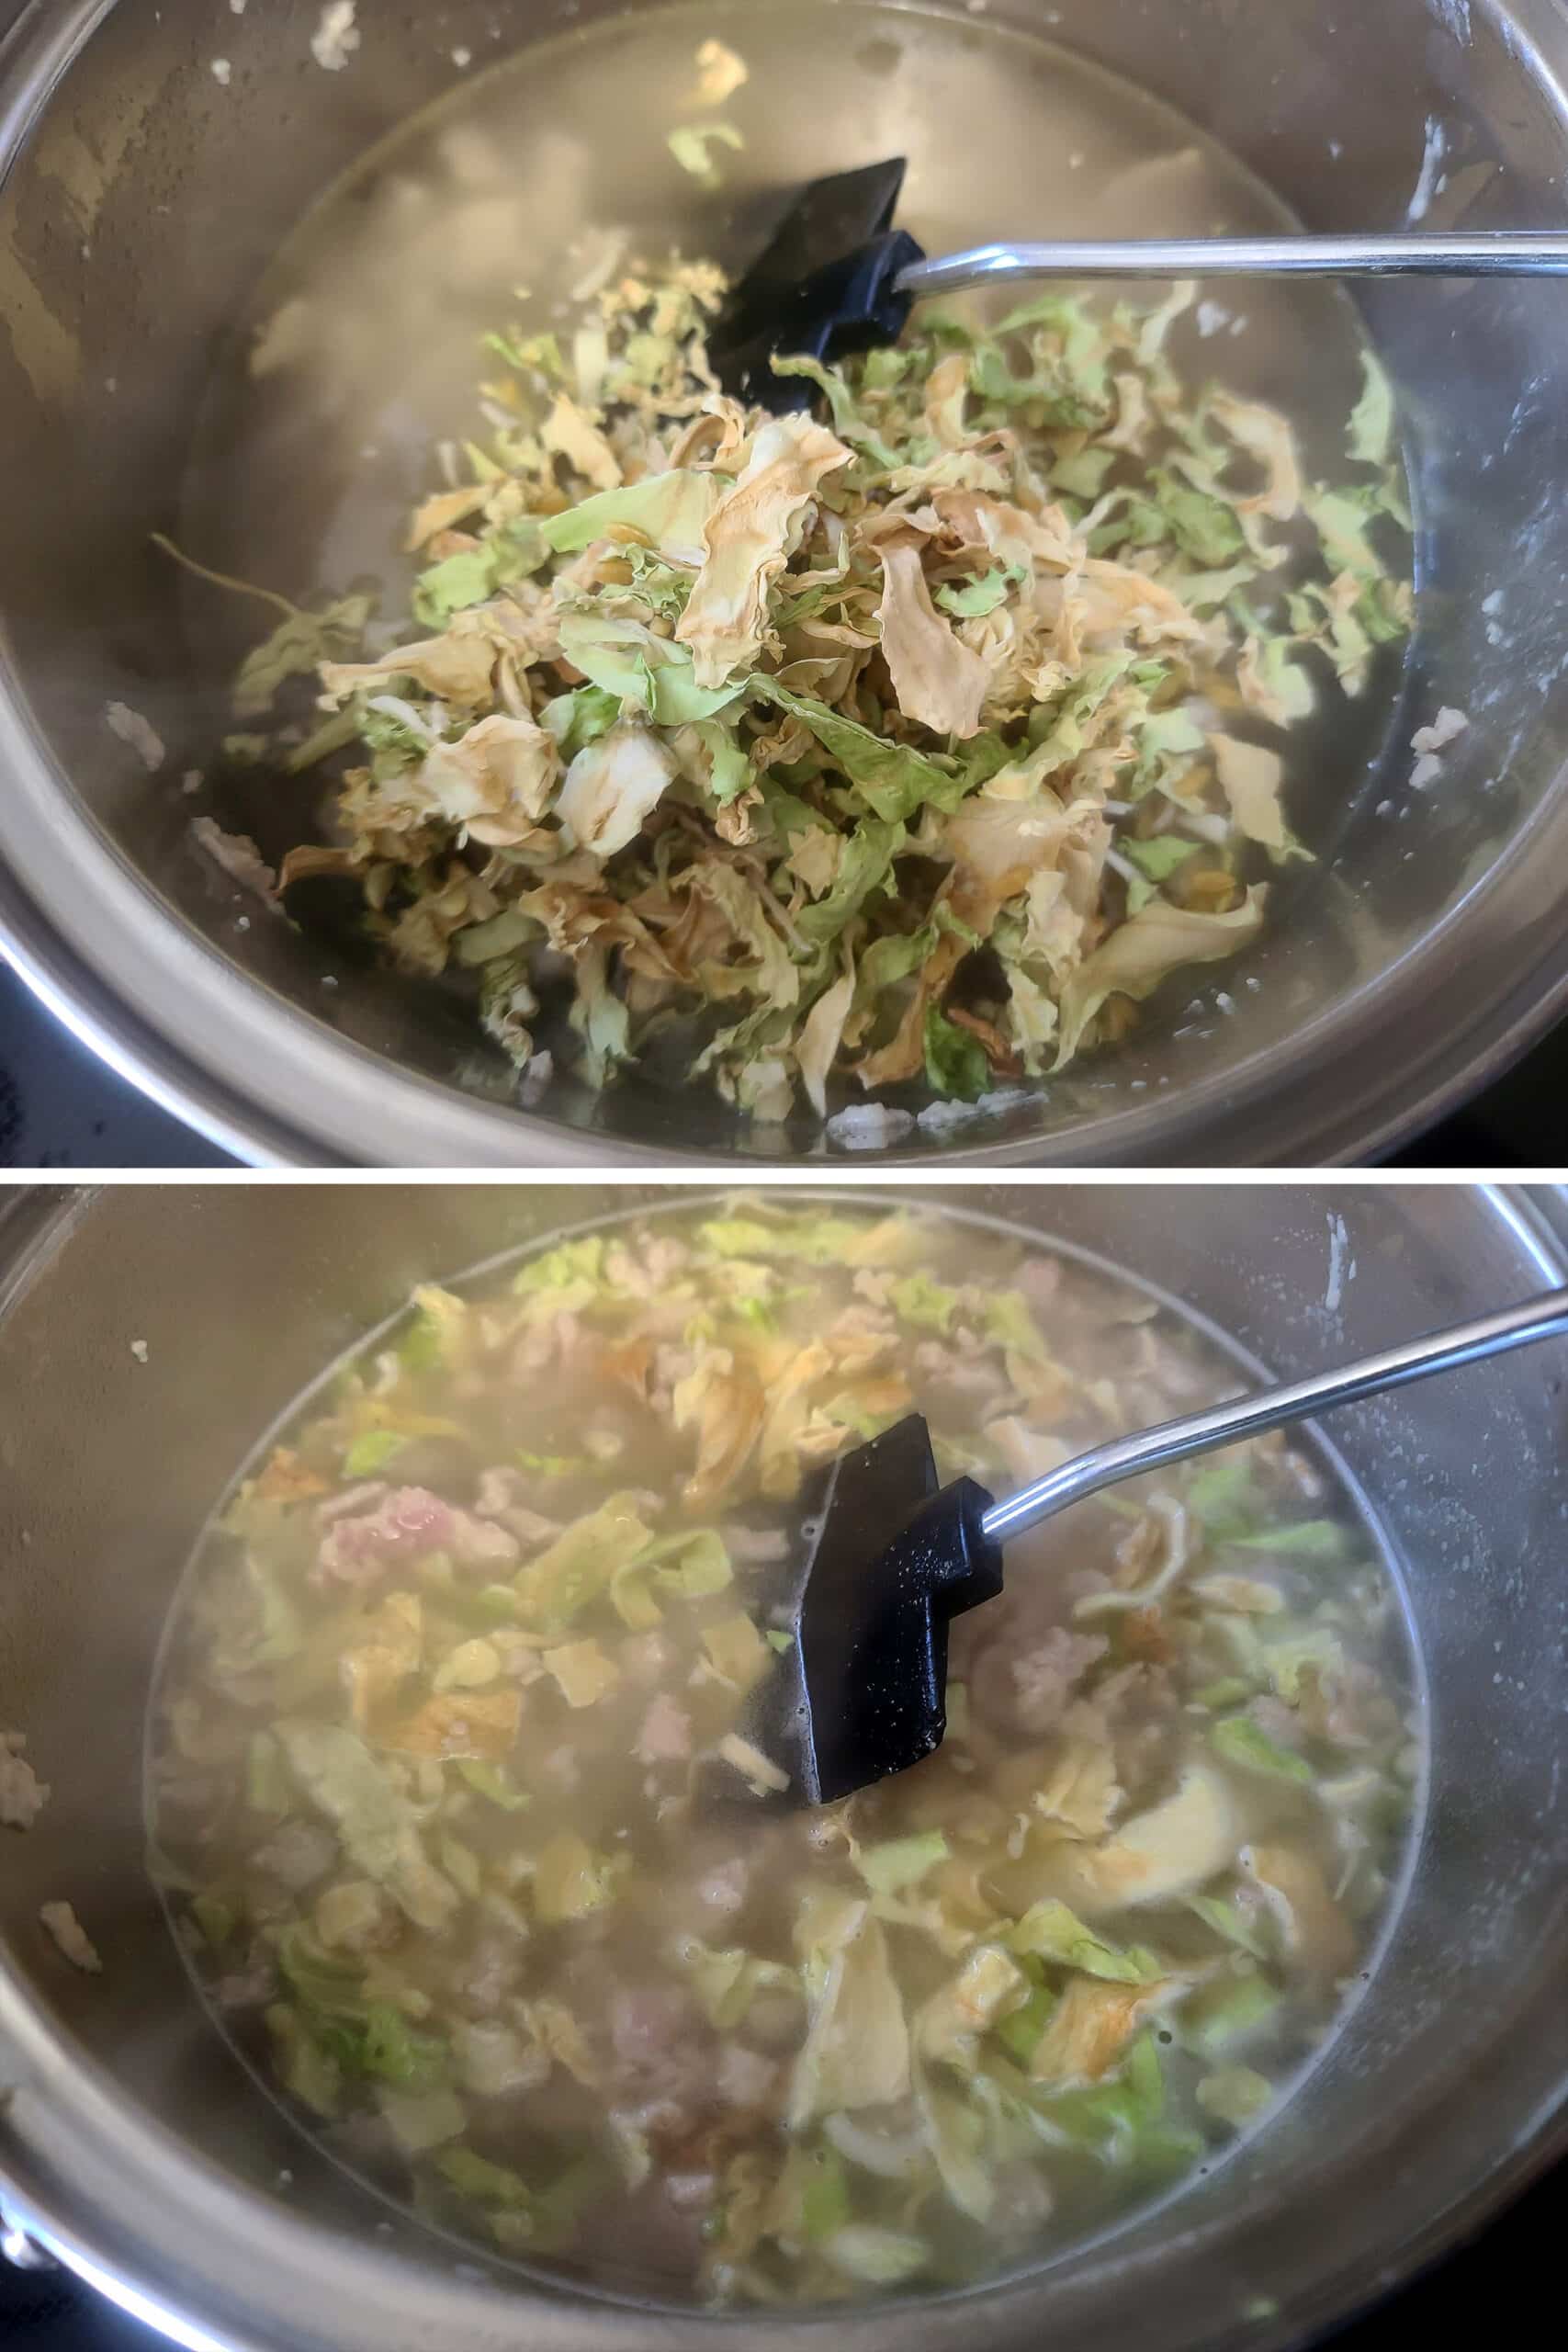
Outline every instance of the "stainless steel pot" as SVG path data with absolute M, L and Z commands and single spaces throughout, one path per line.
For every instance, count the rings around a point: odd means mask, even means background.
M 637 1200 L 624 1189 L 202 1187 L 17 1196 L 0 1220 L 0 1724 L 25 1728 L 51 1802 L 29 1834 L 6 1837 L 0 1920 L 0 2199 L 17 2226 L 189 2345 L 285 2352 L 385 2352 L 386 2346 L 605 2352 L 819 2338 L 822 2324 L 750 2316 L 699 2321 L 579 2298 L 471 2257 L 391 2209 L 318 2154 L 242 2070 L 197 2007 L 141 1865 L 139 1736 L 153 1641 L 176 1574 L 210 1501 L 261 1429 L 321 1364 L 402 1299 L 411 1283 Z M 1292 2104 L 1228 2163 L 1089 2249 L 987 2293 L 832 2317 L 833 2339 L 854 2352 L 962 2352 L 980 2329 L 998 2352 L 1049 2339 L 1064 2352 L 1270 2352 L 1325 2327 L 1462 2234 L 1568 2138 L 1568 2011 L 1562 1974 L 1568 1903 L 1563 1692 L 1564 1360 L 1546 1349 L 1337 1414 L 1333 1431 L 1403 1564 L 1432 1699 L 1433 1787 L 1411 1893 L 1359 2007 Z M 972 1188 L 961 1205 L 1104 1254 L 1209 1314 L 1280 1375 L 1524 1295 L 1568 1272 L 1568 1202 L 1464 1189 Z M 71 1899 L 107 1960 L 101 1978 L 74 1973 L 37 1925 L 40 1901 Z
M 24 976 L 118 1067 L 230 1148 L 254 1159 L 301 1163 L 608 1165 L 734 1159 L 747 1149 L 727 1114 L 698 1090 L 660 1096 L 631 1087 L 547 1117 L 515 1108 L 505 1072 L 450 1001 L 383 974 L 331 963 L 320 943 L 257 916 L 190 845 L 179 775 L 204 756 L 224 719 L 185 632 L 170 567 L 148 550 L 148 532 L 174 526 L 195 419 L 222 337 L 251 287 L 308 202 L 397 123 L 461 80 L 454 51 L 480 60 L 609 12 L 610 0 L 451 0 L 435 17 L 361 1 L 364 39 L 346 72 L 321 72 L 311 61 L 320 0 L 270 0 L 233 18 L 206 0 L 33 0 L 0 51 L 0 942 Z M 1562 291 L 1551 283 L 1421 284 L 1369 288 L 1371 325 L 1401 381 L 1420 507 L 1421 622 L 1410 692 L 1375 770 L 1323 778 L 1322 864 L 1245 971 L 1202 975 L 1125 1050 L 1051 1083 L 1036 1103 L 944 1143 L 917 1136 L 904 1153 L 1008 1163 L 1332 1162 L 1376 1152 L 1497 1071 L 1568 998 L 1560 876 L 1568 869 L 1567 693 L 1562 643 L 1568 467 Z M 730 231 L 753 195 L 821 167 L 907 144 L 911 220 L 966 241 L 1046 224 L 976 217 L 919 62 L 920 27 L 941 6 L 982 42 L 1010 23 L 1054 38 L 1152 90 L 1229 146 L 1313 228 L 1560 226 L 1567 220 L 1568 30 L 1555 0 L 1382 0 L 1326 13 L 1322 0 L 997 0 L 980 16 L 953 0 L 908 7 L 871 115 L 805 60 L 738 165 Z M 1470 728 L 1425 793 L 1410 788 L 1411 729 L 1443 703 L 1469 711 Z M 104 724 L 119 700 L 147 713 L 170 750 L 152 779 Z M 280 848 L 299 829 L 254 802 L 220 812 Z M 693 36 L 727 28 L 744 45 L 750 0 L 693 13 Z M 1010 167 L 1028 186 L 1026 108 L 1004 135 L 1019 146 Z M 705 239 L 711 215 L 668 213 L 668 225 Z

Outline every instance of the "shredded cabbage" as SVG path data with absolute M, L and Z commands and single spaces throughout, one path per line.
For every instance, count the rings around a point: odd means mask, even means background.
M 361 595 L 285 616 L 240 675 L 237 713 L 265 720 L 288 683 L 317 672 L 322 707 L 310 733 L 249 748 L 289 771 L 342 759 L 336 845 L 296 852 L 281 883 L 335 870 L 362 883 L 372 933 L 411 968 L 472 973 L 485 1027 L 523 1067 L 535 1062 L 542 977 L 565 967 L 574 1001 L 547 1062 L 600 1088 L 638 1060 L 711 1084 L 743 1114 L 772 1125 L 906 1085 L 960 1102 L 1056 1069 L 1121 1030 L 1170 974 L 1245 951 L 1264 926 L 1269 865 L 1295 855 L 1291 732 L 1324 692 L 1363 688 L 1375 653 L 1410 627 L 1393 396 L 1373 360 L 1348 430 L 1348 484 L 1304 482 L 1290 421 L 1263 403 L 1182 384 L 1166 349 L 1192 287 L 1142 312 L 1046 293 L 989 330 L 920 312 L 900 346 L 831 366 L 796 358 L 831 419 L 744 410 L 715 390 L 703 338 L 725 287 L 710 264 L 614 268 L 569 338 L 518 330 L 488 338 L 504 376 L 485 388 L 491 438 L 465 451 L 470 476 L 423 501 L 409 537 L 422 559 L 407 643 L 355 662 L 372 608 Z M 709 187 L 739 128 L 709 114 L 669 135 L 674 158 Z

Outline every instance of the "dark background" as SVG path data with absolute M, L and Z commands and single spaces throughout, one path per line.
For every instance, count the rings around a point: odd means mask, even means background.
M 57 1169 L 96 1168 L 222 1167 L 231 1164 L 225 1155 L 123 1082 L 43 1010 L 5 964 L 0 962 L 0 1168 Z
M 226 1166 L 225 1156 L 118 1080 L 35 1002 L 16 978 L 0 964 L 0 1167 L 64 1169 Z M 1455 1167 L 1558 1169 L 1568 1163 L 1568 1023 L 1564 1023 L 1518 1066 L 1465 1109 L 1439 1124 L 1387 1164 L 1413 1169 Z

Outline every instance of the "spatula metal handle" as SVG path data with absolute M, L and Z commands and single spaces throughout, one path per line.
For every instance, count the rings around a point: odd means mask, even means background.
M 1568 1335 L 1568 1289 L 1562 1289 L 1404 1345 L 1350 1365 L 1225 1403 L 1090 1450 L 987 1510 L 979 1524 L 986 1539 L 998 1544 L 1034 1526 L 1061 1509 L 1123 1480 L 1286 1425 L 1335 1407 L 1354 1402 L 1549 1338 Z
M 916 300 L 996 282 L 1048 277 L 1073 279 L 1303 276 L 1314 277 L 1416 275 L 1460 277 L 1568 275 L 1568 232 L 1497 231 L 1459 234 L 1440 232 L 1345 236 L 1315 235 L 1131 241 L 1064 241 L 1021 244 L 989 243 L 920 262 L 902 270 L 896 281 L 897 292 Z

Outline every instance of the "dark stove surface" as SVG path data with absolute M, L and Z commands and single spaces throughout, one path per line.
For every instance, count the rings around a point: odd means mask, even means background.
M 231 1164 L 223 1153 L 161 1110 L 114 1073 L 44 1010 L 17 978 L 0 962 L 0 1167 L 32 1169 L 221 1167 Z
M 1549 2304 L 1568 2209 L 1568 2165 L 1544 2177 L 1475 2241 L 1341 2331 L 1334 2339 L 1335 2352 L 1411 2352 L 1443 2340 L 1470 2344 L 1496 2332 L 1506 2312 L 1526 2307 L 1533 2280 Z M 0 2341 L 22 2352 L 159 2352 L 164 2340 L 61 2273 L 17 2273 L 0 2263 Z
M 233 1164 L 219 1150 L 119 1080 L 44 1011 L 0 963 L 0 1168 L 104 1168 L 217 1167 Z M 1568 1164 L 1568 1025 L 1566 1022 L 1529 1056 L 1467 1108 L 1435 1127 L 1387 1163 L 1404 1169 L 1461 1167 L 1553 1169 Z

